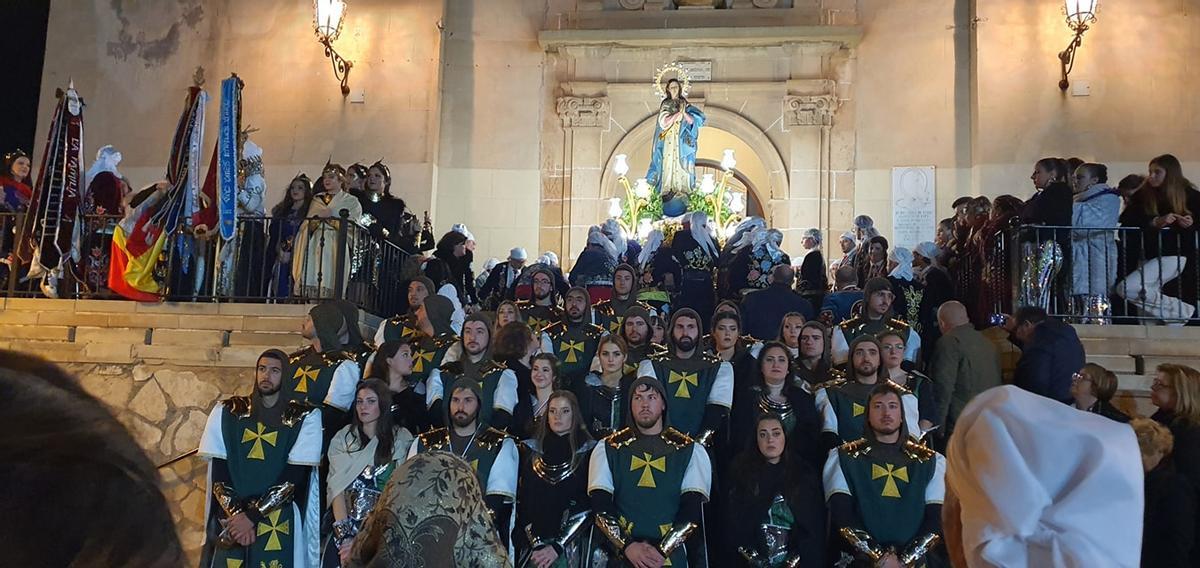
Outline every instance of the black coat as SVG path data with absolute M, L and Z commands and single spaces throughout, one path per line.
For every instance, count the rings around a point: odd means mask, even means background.
M 739 547 L 756 550 L 761 539 L 759 527 L 766 521 L 775 495 L 783 494 L 794 517 L 794 525 L 788 537 L 788 555 L 799 555 L 802 566 L 824 566 L 826 535 L 826 510 L 824 504 L 822 484 L 818 471 L 806 464 L 793 461 L 789 466 L 795 471 L 785 473 L 783 465 L 766 465 L 752 472 L 735 472 L 740 478 L 732 480 L 733 485 L 727 495 L 725 525 L 728 549 L 723 556 L 715 556 L 738 566 L 747 566 L 745 560 L 737 551 Z M 757 491 L 749 489 L 757 485 Z M 741 479 L 747 475 L 751 479 Z
M 816 407 L 814 395 L 809 393 L 795 385 L 795 381 L 790 380 L 784 388 L 784 395 L 791 404 L 795 423 L 794 429 L 787 433 L 787 449 L 815 470 L 820 470 L 824 463 L 826 455 L 819 437 L 822 421 Z M 753 447 L 755 443 L 755 423 L 762 412 L 759 406 L 762 391 L 761 380 L 755 371 L 755 384 L 744 386 L 735 390 L 734 405 L 730 418 L 730 457 Z
M 742 302 L 742 311 L 744 326 L 747 333 L 757 339 L 765 341 L 777 339 L 783 317 L 789 312 L 797 312 L 803 315 L 807 321 L 813 319 L 814 315 L 812 304 L 791 289 L 787 283 L 776 283 L 765 289 L 748 294 Z
M 1023 350 L 1014 373 L 1013 384 L 1028 391 L 1069 404 L 1073 399 L 1070 393 L 1072 377 L 1085 363 L 1084 349 L 1073 327 L 1058 320 L 1048 319 L 1036 327 L 1030 345 L 1023 345 L 1013 337 L 1009 339 Z
M 1178 473 L 1170 459 L 1164 459 L 1156 468 L 1145 474 L 1145 506 L 1141 565 L 1145 567 L 1166 568 L 1195 566 L 1193 559 L 1200 560 L 1195 552 L 1196 516 L 1196 493 L 1190 483 Z

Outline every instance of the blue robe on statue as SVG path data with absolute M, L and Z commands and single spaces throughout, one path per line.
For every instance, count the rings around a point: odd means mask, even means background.
M 646 177 L 649 184 L 661 195 L 669 195 L 674 193 L 677 198 L 695 186 L 695 163 L 697 151 L 699 131 L 705 121 L 705 115 L 700 109 L 687 103 L 686 99 L 680 100 L 667 99 L 660 105 L 653 142 L 652 158 Z M 685 113 L 692 118 L 692 124 L 680 119 L 664 128 L 665 120 L 677 112 L 680 105 L 685 105 Z M 685 211 L 671 212 L 664 203 L 664 215 L 671 216 L 681 214 Z

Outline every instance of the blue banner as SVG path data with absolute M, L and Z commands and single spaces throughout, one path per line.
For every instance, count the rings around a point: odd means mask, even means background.
M 222 81 L 222 89 L 218 146 L 219 164 L 218 207 L 219 223 L 221 238 L 227 241 L 233 238 L 236 230 L 236 208 L 238 188 L 238 142 L 240 110 L 240 80 L 235 76 Z

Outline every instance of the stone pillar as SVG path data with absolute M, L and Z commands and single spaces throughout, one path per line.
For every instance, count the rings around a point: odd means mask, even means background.
M 786 95 L 783 100 L 783 120 L 785 129 L 789 132 L 790 187 L 787 195 L 772 196 L 772 200 L 785 199 L 786 207 L 776 207 L 772 225 L 786 228 L 791 239 L 798 239 L 804 229 L 817 226 L 827 237 L 825 242 L 830 242 L 830 201 L 832 197 L 833 175 L 831 164 L 831 132 L 834 116 L 839 106 L 839 99 L 833 94 L 815 95 Z M 786 212 L 787 218 L 780 218 L 781 212 Z
M 610 118 L 610 102 L 606 96 L 564 96 L 557 99 L 557 113 L 561 120 L 564 131 L 563 140 L 563 171 L 560 221 L 562 228 L 558 243 L 543 243 L 543 246 L 556 247 L 560 250 L 560 261 L 565 268 L 573 263 L 573 255 L 582 249 L 586 239 L 587 228 L 599 220 L 602 206 L 600 188 L 604 160 L 602 155 L 601 134 L 608 126 Z

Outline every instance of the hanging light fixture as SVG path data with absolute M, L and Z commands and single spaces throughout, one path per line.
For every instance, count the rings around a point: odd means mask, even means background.
M 325 54 L 331 61 L 336 79 L 340 79 L 342 95 L 346 97 L 349 93 L 348 78 L 353 63 L 345 59 L 333 49 L 332 44 L 340 34 L 346 9 L 346 3 L 342 0 L 314 0 L 314 8 L 315 30 L 318 40 L 325 48 Z
M 1064 0 L 1063 11 L 1066 17 L 1067 25 L 1075 34 L 1071 42 L 1066 49 L 1059 53 L 1059 57 L 1061 65 L 1061 78 L 1059 84 L 1060 89 L 1064 91 L 1069 87 L 1068 77 L 1073 68 L 1074 60 L 1077 48 L 1081 45 L 1083 34 L 1095 23 L 1099 5 L 1099 0 Z

